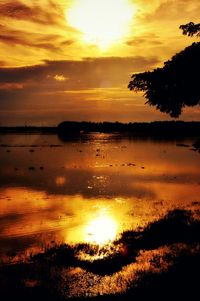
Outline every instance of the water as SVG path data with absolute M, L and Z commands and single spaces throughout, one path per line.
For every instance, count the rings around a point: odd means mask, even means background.
M 47 281 L 54 279 L 59 294 L 65 297 L 90 296 L 121 293 L 126 291 L 131 284 L 138 280 L 138 271 L 160 271 L 168 268 L 172 262 L 163 261 L 157 268 L 152 263 L 156 255 L 162 258 L 167 254 L 171 254 L 171 246 L 161 243 L 151 248 L 141 248 L 134 259 L 130 256 L 130 247 L 125 236 L 124 241 L 120 240 L 123 234 L 144 231 L 148 226 L 161 220 L 170 212 L 177 209 L 190 211 L 195 219 L 199 220 L 200 199 L 200 155 L 191 148 L 194 139 L 182 141 L 157 141 L 149 139 L 135 139 L 116 135 L 100 134 L 96 133 L 88 136 L 81 140 L 63 142 L 55 135 L 0 135 L 0 249 L 1 263 L 7 264 L 24 262 L 34 254 L 43 253 L 56 246 L 70 246 L 75 252 L 76 264 L 70 262 L 59 270 L 59 281 L 56 271 L 52 268 Z M 96 263 L 107 258 L 112 261 L 116 254 L 121 255 L 119 267 L 101 271 Z M 20 280 L 26 287 L 34 287 L 47 279 L 39 279 L 35 276 L 29 276 Z M 197 245 L 190 247 L 183 242 L 177 247 L 175 257 L 183 250 L 189 249 L 196 253 Z M 80 243 L 82 247 L 75 249 Z M 125 257 L 126 263 L 122 264 Z

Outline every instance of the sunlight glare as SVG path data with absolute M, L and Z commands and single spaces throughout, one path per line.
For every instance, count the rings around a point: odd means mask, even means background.
M 116 237 L 117 233 L 117 224 L 115 220 L 111 217 L 106 215 L 106 217 L 102 214 L 88 223 L 85 230 L 86 238 L 85 236 L 85 241 L 89 243 L 94 243 L 99 245 L 103 245 L 109 242 L 109 241 L 113 241 Z
M 105 49 L 109 47 L 113 44 L 119 42 L 119 40 L 126 36 L 129 31 L 130 25 L 136 10 L 135 6 L 128 0 L 75 0 L 69 9 L 66 13 L 67 20 L 71 26 L 79 30 L 83 35 L 83 41 L 87 43 L 95 44 L 100 48 Z

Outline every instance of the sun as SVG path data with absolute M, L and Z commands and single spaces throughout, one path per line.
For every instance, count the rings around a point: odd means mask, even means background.
M 102 48 L 107 48 L 115 43 L 119 43 L 120 40 L 127 35 L 130 29 L 131 22 L 135 13 L 136 9 L 134 5 L 128 0 L 76 0 L 72 2 L 71 7 L 67 10 L 66 15 L 67 20 L 71 26 L 79 30 L 82 34 L 82 38 L 84 42 L 90 44 L 94 44 Z

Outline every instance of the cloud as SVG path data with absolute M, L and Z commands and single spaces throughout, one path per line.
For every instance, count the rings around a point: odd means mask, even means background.
M 47 124 L 56 124 L 66 119 L 73 120 L 119 120 L 123 121 L 134 120 L 147 120 L 150 113 L 152 119 L 156 117 L 152 110 L 145 106 L 141 95 L 135 95 L 127 89 L 127 85 L 133 72 L 138 72 L 154 68 L 158 63 L 158 59 L 154 57 L 148 59 L 139 57 L 128 57 L 124 58 L 118 57 L 86 58 L 80 61 L 67 60 L 65 61 L 45 61 L 43 64 L 31 66 L 12 68 L 0 68 L 0 117 L 2 124 L 24 124 L 24 120 L 29 123 L 40 124 L 44 122 Z M 68 80 L 55 80 L 58 76 Z
M 139 7 L 134 20 L 130 35 L 116 45 L 102 53 L 95 45 L 88 45 L 81 40 L 81 33 L 68 26 L 65 14 L 73 0 L 62 1 L 56 0 L 19 0 L 15 1 L 7 0 L 1 0 L 0 5 L 0 99 L 0 119 L 6 120 L 23 120 L 27 117 L 31 120 L 42 120 L 43 116 L 49 120 L 57 120 L 56 114 L 65 119 L 69 117 L 78 120 L 82 119 L 103 120 L 111 118 L 115 120 L 145 120 L 160 117 L 159 113 L 146 106 L 142 106 L 145 102 L 141 95 L 132 93 L 126 88 L 132 73 L 150 70 L 160 65 L 174 54 L 192 42 L 190 38 L 182 36 L 178 26 L 185 21 L 186 16 L 194 21 L 198 16 L 199 1 L 173 0 L 131 0 Z
M 53 78 L 57 81 L 61 81 L 60 82 L 68 80 L 67 79 L 67 78 L 61 74 L 60 75 L 56 74 Z
M 6 66 L 7 65 L 5 61 L 1 60 L 0 61 L 0 68 Z
M 200 9 L 200 4 L 199 0 L 187 1 L 189 0 L 175 0 L 177 1 L 171 0 L 167 0 L 169 1 L 160 1 L 160 5 L 152 12 L 148 13 L 144 16 L 144 20 L 149 21 L 157 21 L 155 22 L 169 20 L 174 20 L 176 21 L 182 19 L 188 20 L 193 21 L 193 18 L 197 19 L 197 13 Z
M 135 16 L 125 43 L 123 39 L 102 53 L 95 44 L 89 45 L 83 41 L 81 32 L 76 30 L 67 23 L 66 12 L 74 1 L 44 0 L 39 1 L 19 0 L 15 1 L 7 0 L 2 0 L 0 3 L 0 12 L 1 24 L 5 26 L 1 29 L 0 44 L 1 49 L 0 53 L 3 57 L 7 56 L 8 66 L 23 66 L 37 64 L 46 59 L 51 60 L 61 60 L 70 59 L 80 60 L 84 57 L 111 56 L 140 56 L 150 58 L 156 53 L 163 61 L 169 59 L 172 54 L 189 44 L 189 39 L 182 36 L 178 28 L 180 24 L 186 22 L 185 18 L 195 20 L 198 16 L 199 1 L 195 0 L 194 1 L 178 0 L 177 1 L 155 0 L 150 1 L 144 0 L 131 0 L 137 5 L 137 11 Z M 156 38 L 152 35 L 156 32 Z
M 60 74 L 64 77 L 69 79 L 67 85 L 65 85 L 65 90 L 96 88 L 104 87 L 104 85 L 112 87 L 116 87 L 127 83 L 127 80 L 133 72 L 138 72 L 151 69 L 157 65 L 159 61 L 156 57 L 146 58 L 138 56 L 139 57 L 127 57 L 123 58 L 119 57 L 87 58 L 79 61 L 72 60 L 58 61 L 50 61 L 46 60 L 43 64 L 31 66 L 11 68 L 0 68 L 0 84 L 5 83 L 26 83 L 30 82 L 31 86 L 34 82 L 39 87 L 45 84 L 52 84 L 52 78 Z
M 38 4 L 28 5 L 20 1 L 14 1 L 10 2 L 6 2 L 0 5 L 0 16 L 20 20 L 30 21 L 45 25 L 54 24 L 60 24 L 60 16 L 62 12 L 59 6 L 54 3 L 55 2 L 49 1 L 48 2 L 48 9 L 44 9 L 42 6 Z M 30 0 L 29 3 L 31 2 Z
M 1 84 L 0 85 L 0 90 L 5 90 L 5 91 L 9 90 L 7 91 L 22 89 L 24 88 L 24 85 L 19 83 L 3 83 Z
M 1 97 L 0 106 L 6 108 L 6 104 L 8 101 L 12 103 L 33 97 L 37 94 L 38 95 L 49 97 L 66 97 L 66 92 L 73 92 L 81 94 L 91 90 L 95 99 L 95 93 L 102 95 L 104 89 L 114 89 L 122 87 L 126 90 L 130 77 L 133 72 L 139 72 L 145 70 L 152 69 L 158 63 L 158 59 L 154 57 L 147 59 L 139 56 L 137 57 L 128 57 L 124 58 L 118 57 L 86 58 L 80 61 L 69 60 L 61 61 L 50 61 L 46 60 L 43 64 L 23 67 L 8 68 L 0 67 L 0 95 Z
M 45 59 L 61 59 L 66 58 L 69 49 L 72 45 L 76 47 L 75 43 L 77 31 L 67 25 L 67 21 L 65 16 L 66 4 L 57 0 L 49 1 L 51 0 L 31 1 L 10 1 L 2 0 L 0 3 L 0 59 L 7 56 L 7 66 L 20 66 L 31 65 L 37 62 L 38 63 Z
M 36 43 L 14 36 L 10 35 L 1 35 L 0 33 L 0 42 L 6 43 L 12 46 L 13 45 L 20 45 L 30 47 L 38 48 L 42 48 L 47 50 L 56 51 L 54 50 L 58 51 L 59 49 L 59 48 L 50 43 Z
M 163 43 L 160 39 L 159 36 L 153 33 L 147 33 L 149 34 L 144 34 L 136 37 L 132 39 L 130 39 L 125 43 L 129 46 L 137 46 L 135 47 L 139 46 L 146 47 L 150 45 L 157 46 L 163 45 Z
M 68 46 L 72 45 L 75 42 L 72 40 L 63 40 L 63 39 L 60 35 L 56 34 L 52 34 L 44 35 L 39 33 L 29 32 L 29 33 L 19 30 L 14 30 L 4 25 L 0 25 L 0 42 L 6 44 L 10 46 L 17 45 L 21 45 L 27 47 L 35 48 L 39 48 L 55 52 L 56 51 L 58 52 L 62 50 L 63 46 L 63 45 Z

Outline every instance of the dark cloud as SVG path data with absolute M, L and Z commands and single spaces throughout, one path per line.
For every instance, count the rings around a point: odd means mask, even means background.
M 125 58 L 115 57 L 109 57 L 105 58 L 86 58 L 81 61 L 46 61 L 40 65 L 11 68 L 0 67 L 0 107 L 2 111 L 7 109 L 18 110 L 34 108 L 35 99 L 43 99 L 39 102 L 45 107 L 48 103 L 48 108 L 53 105 L 54 109 L 55 98 L 59 102 L 68 103 L 69 107 L 69 98 L 78 99 L 81 103 L 81 99 L 91 99 L 90 91 L 92 91 L 92 96 L 95 100 L 98 95 L 102 94 L 102 99 L 107 98 L 111 98 L 107 90 L 122 87 L 128 94 L 128 91 L 126 87 L 132 73 L 150 69 L 154 67 L 158 62 L 157 58 L 129 57 Z M 119 91 L 112 91 L 116 96 L 120 98 Z M 72 103 L 70 108 L 77 108 Z M 107 91 L 103 96 L 103 89 Z M 71 97 L 68 93 L 74 93 Z M 87 109 L 91 108 L 91 103 Z M 96 89 L 100 91 L 95 92 Z M 87 94 L 80 94 L 87 92 Z
M 0 9 L 0 14 L 3 16 L 15 18 L 20 19 L 26 19 L 30 17 L 31 15 L 31 8 L 26 5 L 18 1 L 13 2 L 5 3 L 1 4 Z
M 50 0 L 45 2 L 41 1 L 28 1 L 24 2 L 20 1 L 1 1 L 0 6 L 0 17 L 2 21 L 0 25 L 0 42 L 4 48 L 4 44 L 11 47 L 15 45 L 23 46 L 26 51 L 34 51 L 34 48 L 43 49 L 50 52 L 59 54 L 63 54 L 63 47 L 71 46 L 74 42 L 72 39 L 62 35 L 60 30 L 65 30 L 67 35 L 68 31 L 72 32 L 71 28 L 67 26 L 63 8 L 61 4 L 55 1 Z M 25 21 L 34 23 L 41 27 L 41 31 L 35 30 L 32 24 L 27 24 L 27 29 L 17 25 L 21 23 L 17 21 Z M 52 34 L 48 34 L 45 29 L 45 24 L 56 30 L 51 30 Z M 10 20 L 16 22 L 15 30 Z M 15 52 L 14 48 L 12 53 Z
M 0 25 L 0 42 L 11 46 L 15 45 L 19 45 L 27 47 L 35 48 L 39 48 L 54 52 L 56 51 L 57 53 L 62 51 L 62 49 L 63 45 L 68 46 L 72 45 L 75 42 L 72 40 L 64 40 L 58 35 L 54 34 L 50 34 L 46 35 L 33 33 L 28 33 L 18 30 L 13 30 L 6 26 Z
M 149 34 L 143 35 L 139 37 L 136 37 L 130 40 L 126 41 L 126 44 L 130 46 L 145 46 L 146 44 L 155 46 L 155 45 L 158 46 L 156 45 L 160 45 L 164 44 L 162 43 L 157 35 L 152 33 L 152 35 L 150 32 Z
M 83 120 L 122 120 L 133 119 L 132 115 L 138 115 L 138 109 L 140 108 L 140 118 L 144 119 L 145 113 L 145 109 L 138 107 L 131 108 L 125 104 L 132 101 L 133 96 L 127 88 L 127 84 L 132 73 L 154 68 L 158 63 L 158 59 L 154 57 L 148 59 L 139 57 L 128 57 L 124 58 L 118 57 L 86 58 L 81 61 L 46 61 L 42 64 L 33 66 L 10 68 L 0 68 L 0 115 L 2 124 L 9 124 L 13 123 L 22 124 L 24 119 L 30 122 L 54 124 L 66 119 Z
M 61 42 L 60 45 L 63 46 L 69 46 L 73 44 L 75 42 L 72 40 L 65 40 Z
M 32 43 L 32 42 L 25 39 L 20 38 L 15 36 L 9 35 L 1 35 L 0 33 L 0 42 L 2 42 L 11 45 L 20 45 L 29 47 L 40 48 L 53 51 L 59 51 L 59 48 L 54 45 L 50 43 Z
M 7 83 L 25 83 L 30 81 L 37 84 L 39 86 L 45 83 L 55 82 L 54 76 L 60 74 L 68 79 L 66 83 L 62 83 L 66 89 L 73 89 L 100 88 L 106 85 L 106 87 L 110 86 L 112 87 L 127 83 L 127 79 L 132 73 L 150 69 L 154 67 L 159 62 L 156 57 L 148 58 L 138 56 L 136 57 L 127 57 L 123 58 L 119 57 L 91 58 L 86 58 L 80 61 L 67 60 L 63 61 L 50 61 L 46 60 L 43 64 L 39 65 L 13 68 L 0 68 L 0 84 Z
M 4 61 L 0 61 L 0 67 L 3 67 L 7 65 L 8 64 Z
M 0 5 L 0 16 L 2 17 L 6 17 L 13 18 L 19 20 L 33 21 L 34 22 L 45 25 L 54 24 L 60 24 L 60 21 L 62 13 L 61 9 L 54 2 L 50 1 L 48 1 L 48 9 L 44 9 L 41 5 L 32 5 L 29 6 L 20 1 L 14 1 L 10 2 L 4 3 Z M 30 3 L 31 4 L 31 0 Z

